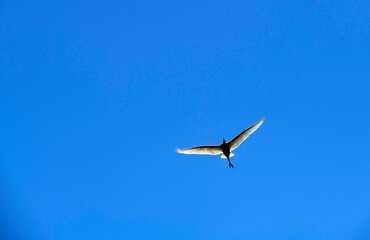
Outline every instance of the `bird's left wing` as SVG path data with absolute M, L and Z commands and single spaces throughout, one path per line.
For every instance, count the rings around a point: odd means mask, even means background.
M 245 130 L 242 132 L 228 143 L 230 150 L 234 150 L 236 148 L 251 134 L 260 127 L 261 123 L 262 124 L 264 120 L 263 117 L 260 121 L 249 128 Z
M 195 147 L 186 149 L 177 149 L 178 154 L 179 153 L 186 154 L 200 154 L 213 155 L 217 155 L 222 153 L 222 150 L 220 146 L 197 146 L 199 147 Z

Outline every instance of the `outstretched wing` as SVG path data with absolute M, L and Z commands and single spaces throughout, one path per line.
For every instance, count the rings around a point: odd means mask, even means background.
M 186 154 L 201 154 L 214 155 L 221 154 L 222 152 L 222 150 L 220 146 L 197 146 L 199 147 L 195 147 L 186 149 L 177 149 L 178 154 L 179 153 Z
M 251 134 L 260 127 L 261 123 L 262 124 L 264 120 L 263 117 L 259 122 L 250 127 L 242 132 L 228 143 L 230 150 L 234 150 L 235 149 Z

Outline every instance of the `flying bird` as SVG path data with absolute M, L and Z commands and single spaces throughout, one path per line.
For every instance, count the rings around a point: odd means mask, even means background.
M 229 162 L 229 166 L 230 168 L 234 168 L 233 164 L 230 161 L 230 157 L 234 156 L 234 155 L 231 151 L 235 149 L 251 134 L 260 127 L 261 123 L 262 124 L 264 120 L 263 117 L 259 122 L 250 127 L 242 132 L 231 140 L 232 141 L 226 142 L 224 138 L 222 144 L 218 146 L 200 146 L 191 148 L 183 149 L 177 149 L 178 154 L 179 153 L 186 154 L 194 154 L 215 155 L 222 154 L 221 158 L 227 158 Z

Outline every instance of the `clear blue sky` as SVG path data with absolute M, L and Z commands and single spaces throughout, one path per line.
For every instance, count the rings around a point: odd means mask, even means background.
M 316 239 L 335 240 L 370 239 L 370 5 L 368 1 L 77 1 L 32 1 L 2 0 L 0 5 L 0 233 L 3 239 L 213 239 Z M 237 149 L 232 159 L 235 169 L 229 169 L 227 161 L 216 156 L 178 155 L 173 149 L 208 144 L 221 144 L 265 116 L 265 123 Z

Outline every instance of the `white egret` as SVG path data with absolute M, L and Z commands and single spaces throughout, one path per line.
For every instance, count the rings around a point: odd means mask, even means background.
M 234 138 L 229 142 L 226 142 L 224 138 L 222 144 L 218 146 L 200 146 L 191 148 L 183 149 L 177 149 L 178 154 L 179 153 L 186 154 L 196 154 L 215 155 L 222 154 L 221 158 L 227 158 L 229 162 L 229 166 L 230 168 L 234 168 L 233 163 L 232 165 L 229 158 L 235 155 L 231 152 L 231 151 L 235 149 L 251 134 L 260 127 L 261 123 L 262 124 L 264 120 L 263 117 L 259 122 L 250 127 L 242 132 Z

